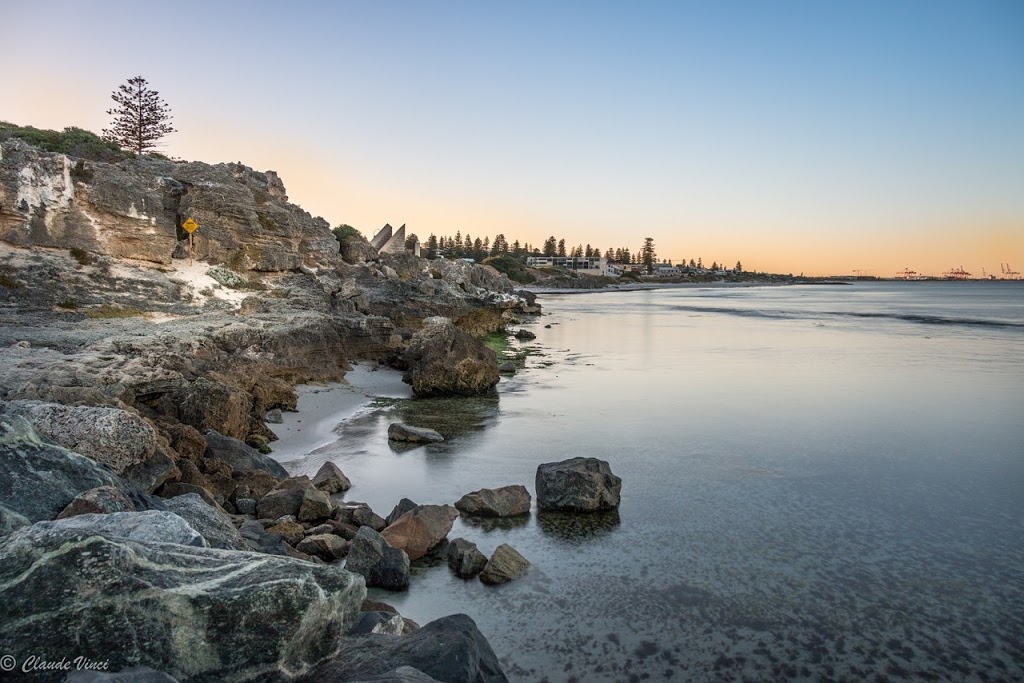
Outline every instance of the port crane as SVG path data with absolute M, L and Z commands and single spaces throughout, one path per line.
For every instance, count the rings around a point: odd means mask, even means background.
M 1012 270 L 1011 266 L 1007 262 L 1006 264 L 1000 263 L 1003 279 L 1012 279 L 1016 280 L 1021 279 L 1021 273 L 1017 271 Z

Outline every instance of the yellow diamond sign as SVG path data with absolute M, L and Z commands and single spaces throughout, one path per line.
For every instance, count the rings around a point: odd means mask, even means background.
M 199 226 L 191 217 L 184 221 L 181 227 L 189 234 L 193 233 Z

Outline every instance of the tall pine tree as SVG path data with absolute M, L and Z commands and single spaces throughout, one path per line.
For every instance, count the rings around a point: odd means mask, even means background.
M 147 81 L 141 75 L 131 78 L 112 93 L 111 98 L 117 103 L 117 107 L 106 112 L 114 118 L 111 129 L 103 129 L 103 138 L 133 152 L 138 156 L 151 149 L 155 149 L 160 139 L 166 135 L 177 131 L 169 124 L 172 118 L 169 107 L 160 97 L 158 92 L 149 89 Z

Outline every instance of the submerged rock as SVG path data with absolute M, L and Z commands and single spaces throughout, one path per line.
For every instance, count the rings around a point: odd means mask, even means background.
M 531 496 L 525 487 L 520 485 L 512 485 L 493 489 L 482 489 L 465 495 L 454 505 L 462 514 L 490 517 L 504 517 L 520 515 L 529 513 L 531 504 Z
M 140 664 L 188 681 L 288 680 L 338 652 L 344 634 L 355 620 L 366 593 L 362 579 L 337 567 L 317 565 L 274 556 L 111 538 L 65 527 L 82 516 L 51 523 L 43 523 L 18 531 L 0 544 L 0 638 L 7 653 L 20 662 L 31 656 L 59 662 L 73 644 L 74 654 L 107 662 L 113 671 Z
M 500 544 L 494 552 L 479 576 L 482 582 L 490 585 L 506 583 L 519 577 L 529 568 L 530 564 L 520 553 L 507 544 Z
M 448 318 L 434 317 L 426 320 L 423 328 L 415 334 L 405 353 L 405 360 L 409 367 L 402 380 L 409 383 L 417 396 L 453 395 L 476 395 L 490 391 L 499 381 L 498 367 L 496 354 L 478 339 L 459 329 Z
M 585 512 L 613 509 L 619 506 L 622 480 L 611 472 L 608 462 L 594 458 L 575 457 L 564 461 L 539 465 L 536 474 L 536 490 L 539 509 L 564 511 Z
M 440 442 L 444 441 L 444 437 L 435 430 L 398 423 L 392 423 L 388 429 L 388 438 L 393 441 L 419 443 Z

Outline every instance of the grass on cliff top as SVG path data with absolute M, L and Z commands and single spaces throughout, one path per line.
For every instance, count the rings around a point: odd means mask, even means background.
M 10 138 L 17 138 L 46 151 L 94 161 L 114 162 L 135 157 L 129 152 L 123 151 L 115 144 L 104 140 L 93 132 L 75 127 L 69 127 L 61 131 L 34 128 L 30 126 L 20 126 L 4 121 L 0 121 L 0 142 Z

